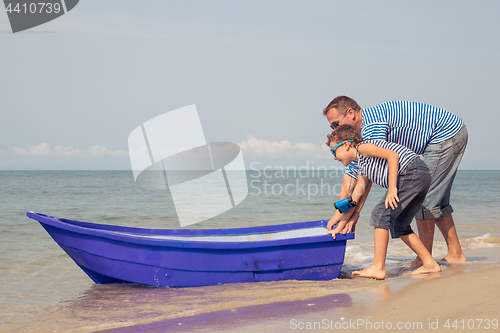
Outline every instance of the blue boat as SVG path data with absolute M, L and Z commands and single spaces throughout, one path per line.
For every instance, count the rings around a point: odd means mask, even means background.
M 234 283 L 286 280 L 329 280 L 337 278 L 343 263 L 347 239 L 353 239 L 355 234 L 340 235 L 334 240 L 330 235 L 326 235 L 327 220 L 230 229 L 146 229 L 100 224 L 70 220 L 28 211 L 27 216 L 38 221 L 58 244 L 93 281 L 98 284 L 119 283 L 138 283 L 151 286 L 170 287 L 187 287 Z

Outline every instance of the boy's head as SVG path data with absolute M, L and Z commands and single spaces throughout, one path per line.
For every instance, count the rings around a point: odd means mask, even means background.
M 356 146 L 363 141 L 361 134 L 357 129 L 349 125 L 340 125 L 336 130 L 332 131 L 332 133 L 327 135 L 328 141 L 327 139 L 326 145 L 330 147 L 332 146 L 331 144 L 333 141 L 333 145 L 345 140 L 353 140 L 352 145 Z
M 349 125 L 341 125 L 334 131 L 330 134 L 327 135 L 328 141 L 327 139 L 326 145 L 333 148 L 340 143 L 343 143 L 337 147 L 331 152 L 334 153 L 335 159 L 340 161 L 345 166 L 349 165 L 353 160 L 357 159 L 356 149 L 355 148 L 358 144 L 362 142 L 362 137 L 360 132 L 355 128 Z M 347 140 L 352 140 L 352 142 L 348 142 Z

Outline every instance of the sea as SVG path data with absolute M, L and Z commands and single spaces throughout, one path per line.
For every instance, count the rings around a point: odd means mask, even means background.
M 348 241 L 344 264 L 339 279 L 330 281 L 289 281 L 234 284 L 187 288 L 161 288 L 130 284 L 97 285 L 81 270 L 51 238 L 38 222 L 26 217 L 26 212 L 31 211 L 81 221 L 147 228 L 181 229 L 170 193 L 165 190 L 147 190 L 136 185 L 132 171 L 0 171 L 0 288 L 0 332 L 90 332 L 119 327 L 146 324 L 176 318 L 180 321 L 195 314 L 205 314 L 226 309 L 233 311 L 247 306 L 289 302 L 362 290 L 409 278 L 409 270 L 400 268 L 414 259 L 412 252 L 398 239 L 390 241 L 387 259 L 388 276 L 385 281 L 351 278 L 351 271 L 370 266 L 373 256 L 373 228 L 369 226 L 370 211 L 385 193 L 385 189 L 374 185 L 361 214 L 354 240 Z M 338 198 L 342 177 L 341 173 L 323 170 L 268 169 L 247 171 L 249 189 L 247 197 L 232 210 L 186 228 L 233 228 L 330 219 L 334 212 L 333 204 Z M 458 171 L 452 191 L 453 215 L 463 249 L 500 248 L 500 171 L 465 171 Z M 446 244 L 437 229 L 433 254 L 438 259 L 446 256 Z

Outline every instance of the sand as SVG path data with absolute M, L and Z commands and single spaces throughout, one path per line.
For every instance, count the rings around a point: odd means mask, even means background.
M 160 321 L 144 325 L 111 329 L 106 332 L 124 333 L 131 332 L 233 332 L 243 333 L 250 332 L 304 332 L 341 331 L 376 332 L 389 330 L 419 332 L 475 332 L 479 331 L 492 332 L 500 330 L 500 248 L 466 252 L 469 262 L 465 264 L 449 264 L 445 266 L 442 273 L 428 274 L 398 278 L 379 288 L 290 302 L 276 303 L 238 308 Z
M 387 329 L 395 329 L 398 323 L 403 327 L 424 332 L 430 331 L 498 331 L 500 316 L 500 267 L 487 266 L 476 268 L 475 272 L 459 274 L 441 278 L 434 276 L 422 277 L 428 280 L 411 286 L 403 290 L 396 296 L 375 309 L 369 310 L 359 315 L 360 323 L 364 320 L 364 325 L 359 325 L 364 331 Z M 493 329 L 492 320 L 496 320 L 496 330 Z

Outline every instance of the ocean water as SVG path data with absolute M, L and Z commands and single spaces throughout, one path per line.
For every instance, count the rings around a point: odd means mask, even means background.
M 142 189 L 135 184 L 131 171 L 0 171 L 0 204 L 2 208 L 0 223 L 0 332 L 67 332 L 93 331 L 120 326 L 149 323 L 161 319 L 176 318 L 223 309 L 282 301 L 290 301 L 337 294 L 379 286 L 404 277 L 409 273 L 399 268 L 413 259 L 413 255 L 400 240 L 391 240 L 388 252 L 388 279 L 381 281 L 349 278 L 351 271 L 369 266 L 373 257 L 373 230 L 368 223 L 371 210 L 384 194 L 384 189 L 374 186 L 362 212 L 356 231 L 356 239 L 348 242 L 345 261 L 340 279 L 329 281 L 290 281 L 225 285 L 191 288 L 155 288 L 135 284 L 117 285 L 96 285 L 73 262 L 36 221 L 26 218 L 26 211 L 33 211 L 64 218 L 100 223 L 150 228 L 181 228 L 168 191 Z M 230 228 L 329 219 L 334 212 L 333 203 L 338 197 L 342 174 L 335 171 L 301 170 L 270 170 L 266 171 L 248 171 L 249 194 L 243 202 L 232 210 L 203 222 L 189 226 L 189 228 Z M 454 217 L 463 249 L 500 247 L 500 171 L 458 171 L 452 193 Z M 433 256 L 440 258 L 446 254 L 446 245 L 437 230 Z

